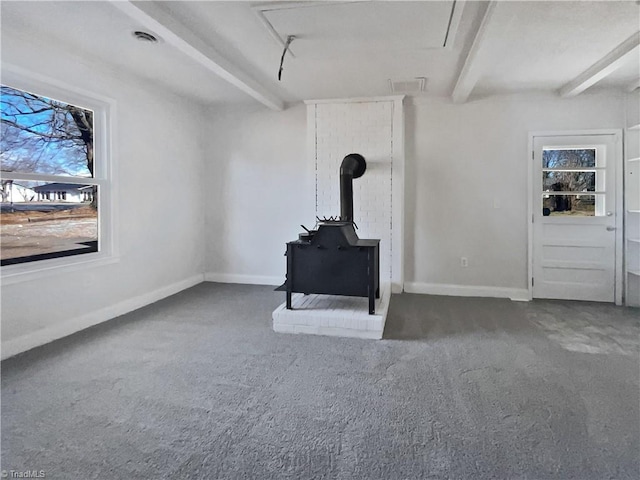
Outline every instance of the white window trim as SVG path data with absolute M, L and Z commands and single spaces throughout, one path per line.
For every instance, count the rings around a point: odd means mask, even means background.
M 4 266 L 0 267 L 0 279 L 3 286 L 50 276 L 86 270 L 88 268 L 119 262 L 119 250 L 117 230 L 117 201 L 115 157 L 115 135 L 114 120 L 116 116 L 116 102 L 112 99 L 94 93 L 64 82 L 14 66 L 3 64 L 1 83 L 13 87 L 89 109 L 94 112 L 94 151 L 96 159 L 94 177 L 90 182 L 99 185 L 98 194 L 99 223 L 98 228 L 99 248 L 98 252 Z M 2 178 L 17 177 L 28 180 L 29 174 L 2 174 Z M 81 181 L 72 177 L 69 182 Z

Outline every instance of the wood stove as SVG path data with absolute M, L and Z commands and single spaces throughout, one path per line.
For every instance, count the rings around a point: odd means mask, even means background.
M 366 162 L 363 156 L 355 153 L 344 157 L 340 170 L 340 195 L 341 213 L 339 217 L 317 218 L 317 228 L 309 230 L 302 226 L 305 230 L 298 239 L 287 243 L 287 275 L 285 283 L 279 290 L 286 290 L 286 308 L 292 310 L 291 299 L 292 293 L 319 294 L 368 297 L 369 314 L 375 314 L 375 299 L 380 297 L 379 274 L 379 239 L 359 239 L 356 233 L 353 218 L 353 195 L 352 180 L 362 176 L 366 170 Z

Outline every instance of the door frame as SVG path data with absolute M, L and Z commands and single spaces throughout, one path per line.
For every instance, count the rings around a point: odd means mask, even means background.
M 541 131 L 531 131 L 528 135 L 527 165 L 528 187 L 527 192 L 528 196 L 527 203 L 528 207 L 527 211 L 528 239 L 527 254 L 528 258 L 527 273 L 527 287 L 529 300 L 533 300 L 533 222 L 534 216 L 533 207 L 534 137 L 541 137 L 595 135 L 613 135 L 615 147 L 614 160 L 616 169 L 615 178 L 616 191 L 615 196 L 615 270 L 615 305 L 623 305 L 623 259 L 624 255 L 623 246 L 623 227 L 624 223 L 623 194 L 624 187 L 623 178 L 623 152 L 622 147 L 623 129 L 597 129 L 592 130 Z

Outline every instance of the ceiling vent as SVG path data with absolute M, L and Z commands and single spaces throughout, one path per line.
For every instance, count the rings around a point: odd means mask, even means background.
M 391 94 L 392 93 L 417 94 L 418 93 L 424 92 L 426 85 L 427 78 L 423 77 L 416 77 L 412 79 L 400 80 L 389 80 L 389 86 Z
M 132 34 L 136 39 L 142 42 L 147 43 L 158 43 L 158 38 L 154 35 L 148 32 L 142 31 L 133 31 Z

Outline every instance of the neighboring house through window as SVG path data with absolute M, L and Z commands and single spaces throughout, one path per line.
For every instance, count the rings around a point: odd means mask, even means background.
M 29 271 L 25 264 L 41 264 L 45 261 L 47 266 L 64 266 L 77 261 L 76 257 L 87 255 L 86 259 L 99 259 L 113 254 L 113 224 L 108 121 L 110 102 L 30 79 L 22 79 L 17 75 L 14 82 L 8 82 L 3 70 L 3 83 L 1 87 L 0 173 L 1 215 L 1 259 L 3 279 L 7 273 Z

